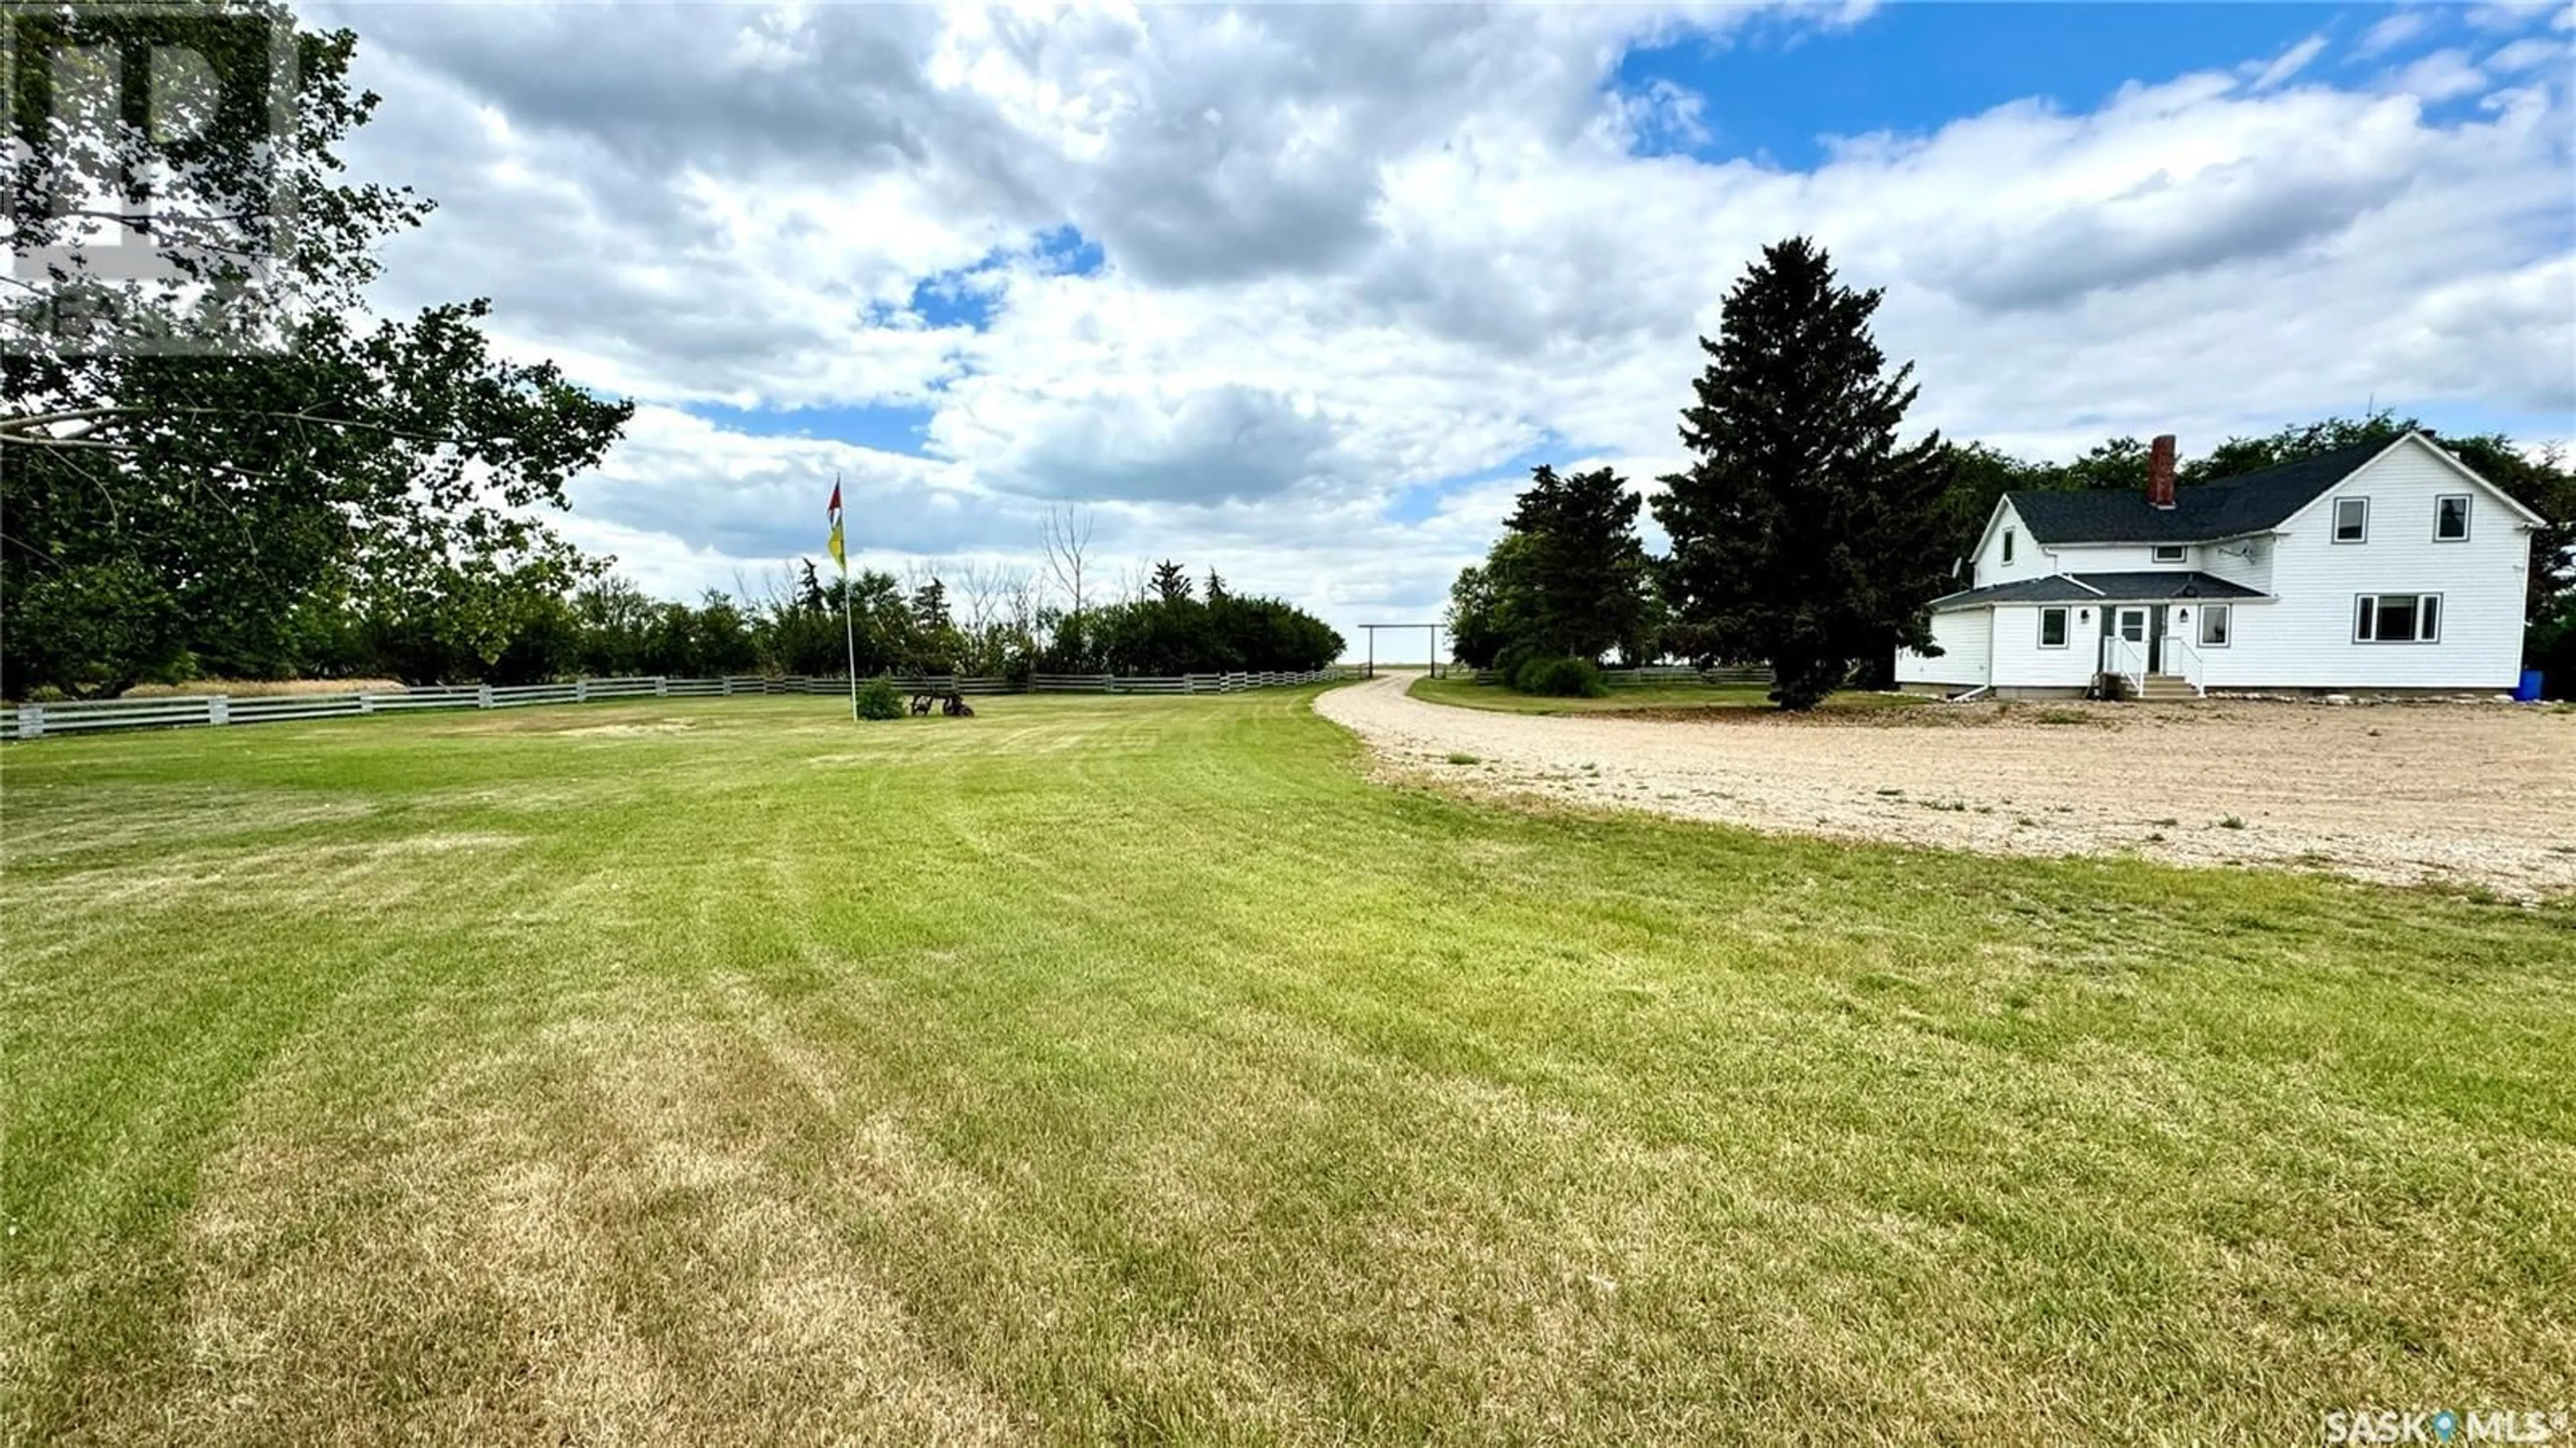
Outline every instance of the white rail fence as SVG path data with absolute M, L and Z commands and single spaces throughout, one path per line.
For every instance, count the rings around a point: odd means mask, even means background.
M 213 695 L 0 705 L 0 739 L 30 740 L 70 733 L 139 728 L 197 727 L 328 719 L 420 710 L 508 708 L 654 698 L 701 698 L 764 695 L 846 695 L 851 681 L 845 676 L 678 678 L 655 676 L 580 679 L 549 684 L 427 686 L 397 690 L 240 697 Z M 1314 671 L 1182 675 L 1163 678 L 1104 675 L 1037 675 L 1024 684 L 1003 678 L 967 676 L 886 676 L 899 693 L 952 692 L 969 695 L 1027 692 L 1176 694 L 1219 693 L 1326 682 L 1358 675 L 1358 669 L 1341 666 Z
M 1358 677 L 1362 671 L 1348 666 L 1337 666 L 1313 671 L 1208 673 L 1161 677 L 1098 675 L 1033 674 L 1029 682 L 1030 692 L 1069 692 L 1175 694 L 1227 693 L 1260 688 L 1302 685 Z

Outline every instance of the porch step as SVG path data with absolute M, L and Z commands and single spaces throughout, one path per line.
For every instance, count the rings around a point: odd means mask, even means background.
M 2166 676 L 2150 676 L 2145 680 L 2143 688 L 2137 693 L 2140 700 L 2148 702 L 2194 701 L 2200 695 L 2187 680 Z

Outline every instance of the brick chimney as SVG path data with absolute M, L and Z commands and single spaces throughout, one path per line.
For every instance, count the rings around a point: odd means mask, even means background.
M 2168 434 L 2156 436 L 2152 441 L 2148 466 L 2146 497 L 2151 506 L 2160 509 L 2172 509 L 2175 501 L 2176 437 Z

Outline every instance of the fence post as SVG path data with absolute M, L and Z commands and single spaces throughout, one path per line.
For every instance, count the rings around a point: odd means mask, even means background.
M 360 714 L 371 714 L 376 712 L 374 699 L 372 693 L 361 691 L 356 694 Z
M 492 686 L 487 682 L 478 685 L 476 707 L 488 710 L 494 706 Z
M 588 681 L 587 677 L 577 678 L 575 685 L 575 702 L 580 703 L 588 701 Z
M 211 696 L 208 701 L 209 718 L 208 723 L 213 726 L 221 726 L 229 724 L 229 696 Z
M 17 737 L 23 740 L 41 738 L 44 732 L 44 707 L 37 703 L 26 703 L 19 706 Z
M 668 676 L 655 676 L 655 693 L 657 697 L 667 697 L 668 691 Z
M 724 676 L 721 680 L 721 694 L 729 698 L 733 693 L 733 680 L 731 676 Z

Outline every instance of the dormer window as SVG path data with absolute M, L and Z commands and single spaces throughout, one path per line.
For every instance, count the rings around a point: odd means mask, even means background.
M 2000 561 L 2004 564 L 2011 564 L 2015 557 L 2016 530 L 2008 528 L 2002 532 Z
M 2153 561 L 2160 564 L 2179 564 L 2187 561 L 2187 548 L 2183 545 L 2154 545 L 2152 553 Z
M 2365 542 L 2367 537 L 2368 499 L 2361 497 L 2338 498 L 2335 503 L 2333 541 L 2339 544 Z

